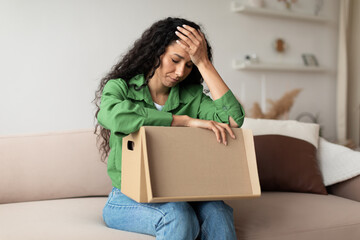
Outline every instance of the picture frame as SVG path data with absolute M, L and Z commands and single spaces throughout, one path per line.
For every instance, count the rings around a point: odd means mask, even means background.
M 314 54 L 302 54 L 302 58 L 305 66 L 319 66 L 318 62 Z

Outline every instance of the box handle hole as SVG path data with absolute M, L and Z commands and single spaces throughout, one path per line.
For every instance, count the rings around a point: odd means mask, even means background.
M 128 141 L 127 144 L 128 151 L 129 150 L 133 151 L 134 149 L 134 142 L 133 141 Z

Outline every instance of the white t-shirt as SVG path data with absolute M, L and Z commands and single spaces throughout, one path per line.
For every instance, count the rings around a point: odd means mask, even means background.
M 154 102 L 154 104 L 157 109 L 157 110 L 161 111 L 163 109 L 164 105 L 160 105 Z

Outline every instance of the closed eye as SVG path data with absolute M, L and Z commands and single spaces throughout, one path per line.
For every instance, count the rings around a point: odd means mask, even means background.
M 190 62 L 186 64 L 187 69 L 188 68 L 192 68 L 193 67 L 193 63 L 191 62 Z M 181 60 L 175 60 L 171 58 L 172 62 L 177 63 L 181 62 L 179 61 Z

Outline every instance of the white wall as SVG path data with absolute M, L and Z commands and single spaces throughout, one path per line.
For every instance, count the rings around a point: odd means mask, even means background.
M 11 0 L 0 0 L 0 92 L 0 134 L 11 134 L 56 131 L 89 128 L 94 125 L 93 113 L 95 109 L 91 102 L 100 79 L 117 60 L 151 23 L 167 16 L 184 17 L 202 24 L 214 49 L 214 63 L 220 73 L 233 91 L 243 102 L 245 108 L 249 111 L 254 101 L 261 101 L 261 79 L 264 74 L 266 81 L 266 98 L 276 99 L 282 96 L 285 92 L 299 87 L 304 89 L 296 100 L 290 115 L 293 120 L 301 112 L 319 113 L 324 136 L 335 139 L 335 75 L 337 59 L 337 38 L 338 0 L 326 0 L 321 14 L 331 19 L 328 23 L 314 23 L 295 20 L 251 16 L 230 12 L 230 0 L 156 0 L 150 1 L 130 0 Z M 243 72 L 232 69 L 232 61 L 236 58 L 242 58 L 245 53 L 257 53 L 262 61 L 280 60 L 291 63 L 301 63 L 300 55 L 305 52 L 315 53 L 321 64 L 332 71 L 325 73 L 253 73 Z M 281 58 L 270 48 L 274 37 L 283 37 L 289 44 L 289 51 Z M 295 11 L 312 11 L 314 0 L 299 0 Z M 269 0 L 265 2 L 270 6 L 277 7 L 277 0 Z

